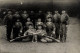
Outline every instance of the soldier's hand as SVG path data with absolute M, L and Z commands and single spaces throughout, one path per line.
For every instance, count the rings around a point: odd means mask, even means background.
M 22 30 L 19 32 L 22 33 Z
M 66 25 L 67 28 L 69 25 Z

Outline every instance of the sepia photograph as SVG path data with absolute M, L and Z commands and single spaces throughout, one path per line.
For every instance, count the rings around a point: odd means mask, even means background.
M 80 0 L 0 0 L 0 53 L 80 53 Z

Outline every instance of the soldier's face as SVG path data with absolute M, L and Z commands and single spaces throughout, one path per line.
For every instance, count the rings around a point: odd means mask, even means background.
M 24 14 L 28 12 L 24 11 Z
M 67 13 L 64 11 L 62 11 L 62 14 Z
M 56 15 L 58 12 L 59 11 L 55 11 Z
M 39 22 L 41 22 L 41 19 L 38 19 Z
M 49 14 L 52 12 L 47 12 Z
M 8 14 L 11 14 L 13 12 L 9 11 Z
M 39 11 L 40 14 L 42 11 Z
M 33 29 L 33 25 L 32 27 L 30 24 L 29 29 Z
M 17 14 L 18 14 L 18 12 L 14 12 Z
M 48 20 L 50 23 L 51 19 L 51 18 L 49 18 Z
M 31 11 L 31 13 L 34 13 L 34 11 Z
M 27 21 L 30 21 L 30 18 L 27 18 Z

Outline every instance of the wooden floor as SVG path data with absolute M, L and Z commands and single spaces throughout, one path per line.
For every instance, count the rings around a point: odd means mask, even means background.
M 67 37 L 67 42 L 65 43 L 43 43 L 37 42 L 39 43 L 25 42 L 15 42 L 9 43 L 11 42 L 6 41 L 6 37 L 5 39 L 6 35 L 5 37 L 6 32 L 6 28 L 4 26 L 0 26 L 0 53 L 80 53 L 80 22 L 78 18 L 76 18 L 72 17 L 70 20 L 70 25 L 68 26 Z

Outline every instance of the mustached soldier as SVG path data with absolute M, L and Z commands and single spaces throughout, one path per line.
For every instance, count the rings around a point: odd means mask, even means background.
M 69 17 L 67 13 L 65 12 L 67 11 L 62 11 L 62 13 L 60 21 L 61 21 L 60 26 L 60 41 L 62 42 L 66 42 L 66 38 L 67 34 L 66 35 L 67 31 L 67 26 L 65 25 L 67 25 L 69 21 Z
M 59 39 L 59 35 L 60 25 L 60 15 L 57 10 L 56 12 L 55 10 L 55 13 L 53 17 L 53 23 L 55 23 L 55 27 L 56 27 L 55 31 L 56 39 Z
M 22 22 L 21 24 L 20 20 L 17 20 L 14 25 L 13 28 L 13 39 L 14 39 L 20 35 L 21 35 L 23 27 L 22 29 Z
M 25 26 L 25 22 L 27 22 L 27 19 L 29 15 L 28 15 L 26 11 L 25 10 L 21 16 L 22 17 L 21 20 L 23 27 Z
M 7 27 L 7 35 L 6 33 L 7 37 L 8 42 L 11 38 L 11 34 L 13 25 L 13 16 L 11 11 L 8 11 L 8 14 L 5 16 L 4 20 L 7 26 L 6 29 Z

